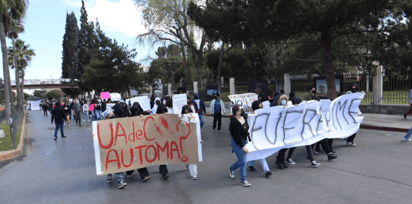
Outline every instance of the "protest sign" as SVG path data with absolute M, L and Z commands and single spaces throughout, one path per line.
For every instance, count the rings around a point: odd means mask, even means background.
M 107 103 L 106 106 L 106 110 L 110 110 L 113 111 L 113 107 L 117 104 L 113 103 Z
M 262 159 L 275 153 L 281 149 L 286 148 L 309 145 L 317 142 L 325 138 L 342 138 L 350 136 L 358 131 L 361 123 L 363 121 L 363 117 L 359 110 L 359 105 L 364 97 L 364 93 L 342 95 L 333 101 L 327 100 L 304 102 L 296 106 L 290 106 L 286 108 L 278 106 L 256 110 L 254 114 L 249 114 L 248 119 L 250 136 L 252 141 L 245 146 L 249 151 L 247 158 L 248 161 Z
M 101 95 L 100 96 L 102 100 L 109 99 L 111 97 L 109 92 L 103 92 L 99 94 Z
M 174 114 L 180 114 L 182 110 L 182 107 L 185 105 L 187 105 L 187 95 L 185 94 L 175 94 L 172 99 L 173 103 L 173 110 Z
M 166 115 L 131 117 L 98 121 L 93 121 L 93 140 L 95 153 L 96 171 L 97 175 L 102 175 L 133 170 L 148 166 L 175 163 L 181 163 L 188 164 L 197 163 L 201 161 L 199 154 L 201 146 L 198 145 L 199 139 L 197 135 L 200 130 L 197 124 L 191 123 L 183 123 L 176 114 L 166 114 Z
M 133 107 L 134 102 L 138 102 L 143 110 L 143 111 L 147 111 L 151 109 L 150 106 L 150 99 L 146 96 L 142 96 L 138 97 L 135 97 L 131 98 L 126 101 L 128 105 L 130 100 L 130 103 Z
M 242 106 L 246 113 L 248 113 L 252 112 L 252 103 L 258 99 L 258 95 L 254 93 L 250 93 L 246 94 L 230 95 L 228 96 L 231 101 L 230 107 L 230 111 L 232 111 L 233 106 L 238 105 Z

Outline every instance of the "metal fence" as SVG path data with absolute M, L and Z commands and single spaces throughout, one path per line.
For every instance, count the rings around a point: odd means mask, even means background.
M 365 92 L 365 97 L 361 104 L 371 104 L 373 101 L 373 88 L 372 77 L 366 73 L 356 72 L 347 73 L 337 74 L 335 80 L 336 86 L 336 90 L 338 95 L 344 94 L 351 89 L 352 85 L 355 84 L 358 86 L 358 91 Z M 326 82 L 326 77 L 322 75 L 316 74 L 309 75 L 297 75 L 291 76 L 291 91 L 295 92 L 295 96 L 304 97 L 309 94 L 309 89 L 312 87 L 316 87 L 317 93 L 322 98 L 326 98 L 327 89 Z
M 395 71 L 385 70 L 383 72 L 383 88 L 382 103 L 385 104 L 408 104 L 408 91 L 412 88 L 411 79 L 412 75 L 412 71 L 408 67 L 407 69 Z
M 13 148 L 16 148 L 16 141 L 19 130 L 22 123 L 23 117 L 24 114 L 22 109 L 17 108 L 17 106 L 12 106 L 11 111 L 11 115 L 10 122 L 11 120 L 10 129 L 12 142 Z M 0 112 L 0 123 L 7 119 L 6 118 L 5 110 L 4 110 Z

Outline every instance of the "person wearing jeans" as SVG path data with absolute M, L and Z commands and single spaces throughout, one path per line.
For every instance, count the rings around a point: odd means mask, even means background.
M 244 146 L 247 144 L 247 140 L 250 141 L 248 130 L 249 128 L 247 123 L 244 117 L 244 113 L 243 108 L 238 105 L 235 105 L 232 110 L 233 116 L 232 114 L 229 129 L 230 133 L 232 137 L 231 142 L 231 146 L 238 159 L 234 164 L 230 166 L 229 172 L 230 178 L 235 178 L 234 171 L 239 168 L 240 176 L 240 184 L 245 187 L 248 187 L 252 185 L 246 180 L 246 154 L 250 151 Z
M 410 137 L 412 134 L 412 128 L 411 128 L 404 137 L 404 141 L 412 141 L 412 139 L 410 139 Z
M 217 123 L 217 130 L 220 132 L 222 132 L 221 127 L 221 123 L 222 115 L 226 112 L 224 104 L 222 100 L 220 100 L 220 94 L 216 93 L 218 94 L 215 94 L 215 99 L 214 99 L 211 101 L 210 110 L 214 117 L 213 124 L 213 131 L 215 131 L 216 127 L 216 121 Z
M 63 105 L 65 105 L 59 101 L 57 102 L 56 103 L 55 107 L 52 111 L 51 115 L 51 124 L 55 123 L 55 127 L 54 140 L 57 140 L 57 134 L 59 129 L 60 129 L 62 138 L 66 138 L 66 135 L 65 137 L 63 127 L 64 121 L 64 119 L 66 115 L 63 109 Z
M 206 112 L 206 110 L 205 105 L 203 100 L 201 99 L 200 98 L 198 93 L 195 93 L 194 96 L 194 100 L 192 100 L 192 103 L 194 107 L 194 109 L 193 111 L 198 114 L 200 122 L 200 127 L 202 128 L 204 124 L 204 115 Z

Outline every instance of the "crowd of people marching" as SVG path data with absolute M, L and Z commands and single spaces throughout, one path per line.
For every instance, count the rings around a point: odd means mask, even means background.
M 80 127 L 82 122 L 97 120 L 127 117 L 132 117 L 148 115 L 169 114 L 173 114 L 173 105 L 172 98 L 168 96 L 154 99 L 153 95 L 150 99 L 151 110 L 143 110 L 140 104 L 136 102 L 129 104 L 122 100 L 113 102 L 109 100 L 102 100 L 97 98 L 89 101 L 85 100 L 73 100 L 72 102 L 59 100 L 53 104 L 49 101 L 42 104 L 45 116 L 47 116 L 47 111 L 51 110 L 51 122 L 55 124 L 54 140 L 57 140 L 57 134 L 60 128 L 62 138 L 66 138 L 63 129 L 63 125 L 70 126 L 69 121 L 73 118 Z M 255 161 L 246 162 L 246 156 L 249 151 L 246 147 L 246 144 L 251 141 L 248 130 L 247 116 L 242 106 L 236 105 L 232 107 L 232 114 L 230 118 L 230 124 L 228 129 L 231 136 L 231 140 L 230 145 L 238 160 L 229 167 L 229 176 L 235 179 L 235 170 L 239 169 L 241 185 L 247 187 L 251 185 L 247 180 L 246 169 L 255 171 Z M 304 98 L 298 97 L 292 92 L 288 96 L 283 93 L 270 94 L 267 98 L 270 106 L 290 106 L 297 105 L 306 100 L 320 100 L 316 93 L 316 87 L 310 87 L 308 95 Z M 320 154 L 322 148 L 328 159 L 332 160 L 337 158 L 336 152 L 333 149 L 333 139 L 324 139 L 315 144 L 305 146 L 307 154 L 307 158 L 310 162 L 310 166 L 315 168 L 321 165 L 314 158 L 313 154 Z M 187 105 L 183 106 L 180 114 L 197 113 L 199 117 L 200 127 L 202 128 L 204 124 L 204 117 L 206 114 L 206 107 L 204 101 L 200 99 L 196 92 L 192 101 L 188 95 L 187 100 Z M 222 132 L 222 116 L 226 113 L 225 106 L 218 93 L 211 102 L 209 114 L 213 116 L 213 121 L 212 130 Z M 296 148 L 281 149 L 277 154 L 275 165 L 278 169 L 287 169 L 289 165 L 294 165 L 293 154 Z M 253 113 L 257 110 L 263 107 L 263 102 L 267 103 L 263 95 L 260 94 L 257 101 L 253 102 L 251 109 L 246 111 Z M 141 181 L 145 182 L 150 178 L 148 170 L 144 167 L 136 170 L 140 175 Z M 124 179 L 124 173 L 115 173 L 119 189 L 124 188 L 127 184 Z M 262 168 L 265 172 L 265 176 L 269 178 L 272 174 L 265 158 L 260 160 Z M 197 179 L 197 164 L 191 164 L 187 166 L 193 180 Z M 159 165 L 159 171 L 165 181 L 169 177 L 169 173 L 166 165 Z M 345 139 L 348 146 L 355 147 L 354 139 L 357 135 L 355 134 Z M 347 94 L 358 92 L 357 87 L 355 83 Z M 125 172 L 126 176 L 131 177 L 134 171 Z M 112 182 L 112 176 L 110 173 L 107 178 L 107 182 Z M 108 104 L 112 105 L 109 109 Z

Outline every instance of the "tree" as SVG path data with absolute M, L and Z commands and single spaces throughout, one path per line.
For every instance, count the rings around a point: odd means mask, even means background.
M 356 39 L 367 34 L 375 36 L 389 36 L 392 31 L 398 28 L 404 14 L 411 6 L 411 0 L 398 1 L 384 0 L 309 0 L 305 1 L 295 0 L 255 0 L 249 1 L 237 0 L 233 1 L 223 0 L 207 2 L 206 8 L 191 3 L 189 7 L 189 14 L 208 35 L 217 36 L 244 41 L 280 41 L 315 34 L 317 45 L 321 52 L 321 60 L 327 80 L 328 96 L 331 100 L 336 97 L 335 78 L 335 68 L 334 63 L 335 57 L 343 57 L 348 54 L 333 55 L 337 48 L 357 46 Z M 224 19 L 230 19 L 220 24 L 206 23 L 205 19 Z M 335 44 L 335 42 L 348 42 L 343 44 Z M 363 46 L 358 46 L 359 50 Z M 401 2 L 404 7 L 400 6 Z
M 12 19 L 10 19 L 11 27 L 10 31 L 8 32 L 8 36 L 11 40 L 12 39 L 13 58 L 14 59 L 10 60 L 10 54 L 9 55 L 9 64 L 13 66 L 10 67 L 15 69 L 16 93 L 17 91 L 17 103 L 19 108 L 22 108 L 23 103 L 23 98 L 21 95 L 23 91 L 20 87 L 20 83 L 19 78 L 20 69 L 18 69 L 17 62 L 16 54 L 16 48 L 15 41 L 18 37 L 18 34 L 24 32 L 24 27 L 21 20 L 17 21 Z M 9 47 L 9 54 L 10 52 L 11 54 L 10 49 Z
M 33 93 L 34 96 L 42 98 L 45 97 L 46 91 L 44 90 L 35 90 Z
M 54 89 L 50 91 L 45 94 L 44 97 L 45 97 L 49 100 L 58 99 L 62 97 L 63 96 L 63 92 L 59 89 Z
M 20 81 L 19 72 L 21 72 L 21 76 L 22 82 L 21 92 L 17 94 L 19 107 L 20 106 L 22 106 L 23 98 L 23 94 L 22 96 L 23 91 L 24 77 L 24 72 L 25 68 L 29 65 L 31 61 L 33 56 L 35 56 L 35 52 L 34 50 L 30 48 L 30 44 L 26 45 L 24 41 L 19 39 L 18 38 L 15 42 L 13 47 L 9 47 L 9 62 L 15 61 L 15 65 L 13 65 L 14 68 L 17 73 L 16 82 L 16 88 L 20 86 L 19 81 Z
M 3 65 L 4 87 L 5 93 L 6 119 L 7 117 L 6 123 L 10 125 L 10 120 L 7 119 L 11 117 L 11 99 L 10 94 L 11 92 L 10 77 L 7 52 L 6 35 L 9 30 L 10 19 L 19 20 L 23 18 L 28 4 L 28 0 L 2 0 L 0 3 L 0 35 L 1 45 L 3 60 Z
M 163 43 L 164 46 L 170 43 L 174 44 L 180 47 L 183 58 L 183 64 L 185 68 L 187 68 L 187 55 L 189 55 L 189 51 L 193 52 L 190 55 L 196 67 L 196 79 L 202 82 L 204 75 L 202 68 L 203 64 L 204 48 L 207 41 L 207 38 L 205 34 L 202 30 L 195 26 L 194 22 L 188 17 L 187 13 L 188 1 L 186 0 L 175 0 L 177 1 L 161 0 L 156 1 L 150 0 L 135 0 L 136 4 L 143 7 L 143 17 L 145 26 L 148 30 L 148 32 L 140 35 L 136 38 L 143 44 L 147 39 L 152 45 L 159 43 Z M 199 33 L 201 39 L 199 44 L 197 44 L 194 35 Z M 186 69 L 185 73 L 188 74 L 190 70 Z M 194 1 L 197 2 L 201 2 L 198 0 Z
M 79 41 L 78 43 L 79 37 L 79 30 L 74 12 L 66 15 L 66 24 L 65 33 L 63 37 L 63 41 L 62 64 L 62 78 L 68 78 L 73 83 L 77 79 L 79 79 L 79 58 L 78 54 L 79 48 L 78 49 Z M 76 96 L 80 93 L 79 89 L 68 88 L 62 90 L 65 94 Z

